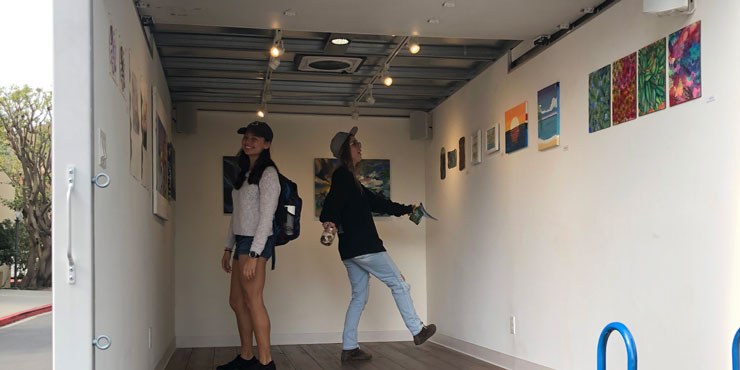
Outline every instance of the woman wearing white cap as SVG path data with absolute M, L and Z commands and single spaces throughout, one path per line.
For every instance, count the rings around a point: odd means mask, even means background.
M 367 301 L 369 292 L 369 274 L 373 275 L 389 287 L 403 319 L 414 338 L 415 345 L 422 344 L 436 332 L 436 325 L 424 326 L 416 313 L 410 294 L 410 288 L 386 251 L 376 229 L 371 212 L 400 216 L 411 213 L 416 206 L 398 204 L 374 193 L 359 183 L 356 172 L 358 164 L 361 160 L 361 143 L 356 139 L 357 127 L 353 127 L 349 132 L 338 132 L 331 141 L 330 148 L 334 156 L 339 159 L 339 166 L 333 173 L 330 191 L 326 198 L 320 218 L 325 230 L 336 231 L 338 226 L 342 230 L 339 235 L 339 248 L 340 256 L 347 270 L 352 289 L 352 297 L 346 314 L 343 335 L 343 350 L 341 356 L 341 361 L 368 360 L 372 355 L 360 349 L 357 340 L 357 329 L 361 314 Z
M 265 283 L 267 260 L 274 255 L 275 239 L 273 232 L 273 221 L 281 188 L 279 181 L 277 168 L 270 155 L 270 148 L 274 133 L 266 123 L 255 121 L 237 131 L 238 135 L 242 133 L 241 148 L 237 156 L 241 170 L 236 179 L 232 193 L 233 211 L 224 253 L 221 262 L 222 267 L 227 273 L 231 273 L 230 304 L 235 313 L 241 342 L 241 351 L 233 361 L 215 368 L 218 370 L 247 370 L 276 369 L 270 353 L 270 320 L 263 301 L 263 291 Z M 252 354 L 252 333 L 257 339 L 258 358 Z M 232 249 L 234 268 L 232 272 Z

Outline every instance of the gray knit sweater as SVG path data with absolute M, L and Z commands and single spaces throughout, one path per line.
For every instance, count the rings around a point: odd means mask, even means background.
M 249 184 L 246 180 L 241 188 L 232 190 L 233 212 L 229 228 L 226 249 L 231 251 L 235 243 L 235 235 L 254 236 L 250 250 L 260 254 L 264 249 L 267 238 L 273 234 L 273 219 L 278 203 L 278 199 L 281 188 L 279 182 L 277 170 L 273 167 L 266 167 L 258 184 Z

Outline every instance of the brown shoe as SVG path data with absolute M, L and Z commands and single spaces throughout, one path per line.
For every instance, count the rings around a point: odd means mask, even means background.
M 342 362 L 349 361 L 363 361 L 372 359 L 372 354 L 369 353 L 362 350 L 359 347 L 351 350 L 342 350 L 341 359 Z
M 413 337 L 415 345 L 420 345 L 427 341 L 427 340 L 435 334 L 436 330 L 436 325 L 432 324 L 426 326 L 425 327 L 424 325 L 421 331 Z

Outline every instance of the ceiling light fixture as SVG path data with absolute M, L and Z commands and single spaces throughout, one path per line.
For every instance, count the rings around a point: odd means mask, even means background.
M 393 80 L 389 72 L 389 67 L 387 64 L 384 68 L 383 77 L 383 82 L 385 86 L 391 86 L 393 82 Z
M 280 59 L 277 57 L 272 57 L 271 55 L 268 65 L 271 68 L 269 69 L 275 70 L 277 69 L 280 63 Z
M 409 44 L 409 52 L 412 54 L 417 54 L 420 50 L 420 46 L 418 41 L 418 37 L 414 36 L 415 37 L 411 37 L 408 46 Z
M 446 1 L 444 2 L 443 2 L 442 6 L 446 8 L 454 8 L 456 4 L 452 1 Z
M 350 40 L 346 38 L 342 38 L 341 37 L 337 38 L 333 38 L 331 41 L 332 44 L 337 45 L 346 45 L 350 43 Z
M 439 24 L 440 22 L 441 21 L 437 18 L 431 18 L 426 21 L 430 24 Z
M 352 111 L 351 116 L 352 120 L 358 120 L 359 118 L 359 111 L 358 106 L 356 101 L 353 101 L 350 105 L 350 106 L 352 109 Z
M 366 102 L 372 105 L 373 104 L 374 104 L 376 100 L 375 99 L 373 96 L 372 89 L 372 85 L 368 85 L 367 92 Z
M 266 105 L 264 102 L 261 106 L 261 107 L 256 113 L 259 118 L 263 118 L 265 117 L 267 113 Z
M 296 16 L 296 12 L 292 9 L 288 9 L 283 12 L 283 15 L 293 17 L 291 16 Z
M 279 28 L 276 32 L 272 46 L 270 50 L 270 54 L 271 56 L 276 58 L 281 56 L 285 51 L 283 42 L 282 37 L 282 32 Z

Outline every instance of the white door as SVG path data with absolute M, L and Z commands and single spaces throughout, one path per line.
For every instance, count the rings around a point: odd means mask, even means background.
M 93 275 L 92 220 L 93 216 L 92 197 L 92 128 L 93 111 L 91 41 L 91 1 L 69 0 L 54 0 L 54 69 L 52 155 L 53 166 L 52 187 L 53 215 L 53 356 L 54 370 L 74 369 L 83 370 L 93 369 L 94 353 L 92 343 L 94 335 L 93 320 Z

